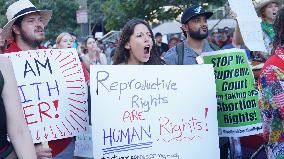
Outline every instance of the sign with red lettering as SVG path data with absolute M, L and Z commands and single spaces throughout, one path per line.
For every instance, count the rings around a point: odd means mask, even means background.
M 75 136 L 81 132 L 85 132 L 88 125 L 87 100 L 87 88 L 81 64 L 75 49 L 53 49 L 51 50 L 42 50 L 24 51 L 15 53 L 7 54 L 6 55 L 12 62 L 14 69 L 22 104 L 22 108 L 26 122 L 28 125 L 31 132 L 34 143 L 53 140 Z
M 117 158 L 164 158 L 173 159 L 204 158 L 219 158 L 218 137 L 217 110 L 217 105 L 214 76 L 213 65 L 177 66 L 122 65 L 104 66 L 95 65 L 91 67 L 91 82 L 92 108 L 92 120 L 93 148 L 94 158 L 98 159 Z

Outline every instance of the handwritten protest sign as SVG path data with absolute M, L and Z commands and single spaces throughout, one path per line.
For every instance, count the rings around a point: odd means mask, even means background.
M 46 141 L 75 136 L 81 132 L 86 131 L 86 127 L 88 126 L 87 103 L 87 89 L 81 65 L 75 49 L 58 50 L 42 50 L 24 51 L 16 53 L 6 54 L 6 55 L 12 62 L 14 69 L 22 104 L 22 108 L 26 122 L 27 123 L 32 134 L 33 141 L 36 143 Z
M 74 156 L 90 158 L 93 158 L 93 150 L 92 135 L 91 126 L 90 126 L 85 133 L 80 134 L 77 136 L 76 137 L 75 145 Z
M 258 17 L 255 10 L 254 6 L 251 0 L 247 0 L 243 1 L 237 0 L 228 0 L 231 8 L 237 15 L 238 25 L 239 25 L 243 40 L 247 47 L 252 51 L 262 51 L 266 52 L 267 51 L 264 44 L 263 36 L 259 18 Z
M 219 136 L 232 137 L 236 137 L 252 135 L 256 134 L 261 133 L 262 129 L 261 119 L 258 108 L 258 93 L 254 86 L 254 78 L 246 57 L 245 51 L 240 49 L 229 49 L 220 51 L 205 53 L 203 55 L 204 62 L 208 64 L 213 64 L 217 91 L 218 108 Z
M 158 158 L 177 159 L 200 158 L 219 158 L 219 154 L 217 128 L 217 105 L 214 77 L 212 65 L 180 66 L 158 66 L 136 65 L 127 65 L 105 66 L 96 65 L 91 67 L 91 73 L 92 118 L 93 147 L 94 158 L 99 159 L 127 157 L 140 159 L 145 158 Z

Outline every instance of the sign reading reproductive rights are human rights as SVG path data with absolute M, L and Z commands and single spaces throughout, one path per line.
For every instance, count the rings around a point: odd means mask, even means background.
M 115 158 L 159 158 L 178 159 L 199 158 L 219 158 L 218 138 L 217 109 L 216 90 L 215 85 L 214 74 L 212 65 L 178 66 L 170 66 L 130 65 L 97 65 L 91 67 L 91 81 L 92 111 L 91 116 L 92 120 L 93 148 L 94 158 L 98 159 Z

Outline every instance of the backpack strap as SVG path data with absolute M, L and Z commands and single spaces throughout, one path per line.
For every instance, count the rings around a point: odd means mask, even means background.
M 176 45 L 176 50 L 178 57 L 178 65 L 183 65 L 184 55 L 184 42 L 180 42 L 182 43 Z M 215 51 L 219 50 L 219 47 L 216 45 L 210 42 L 209 43 L 210 47 Z
M 183 65 L 184 55 L 184 42 L 180 42 L 182 43 L 176 45 L 176 50 L 178 57 L 178 65 Z

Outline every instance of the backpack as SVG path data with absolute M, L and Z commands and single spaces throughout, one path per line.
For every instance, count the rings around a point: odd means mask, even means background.
M 182 42 L 176 45 L 176 50 L 178 57 L 178 64 L 176 65 L 183 65 L 184 53 L 184 42 Z M 210 47 L 215 51 L 219 50 L 219 47 L 211 42 L 209 42 Z

